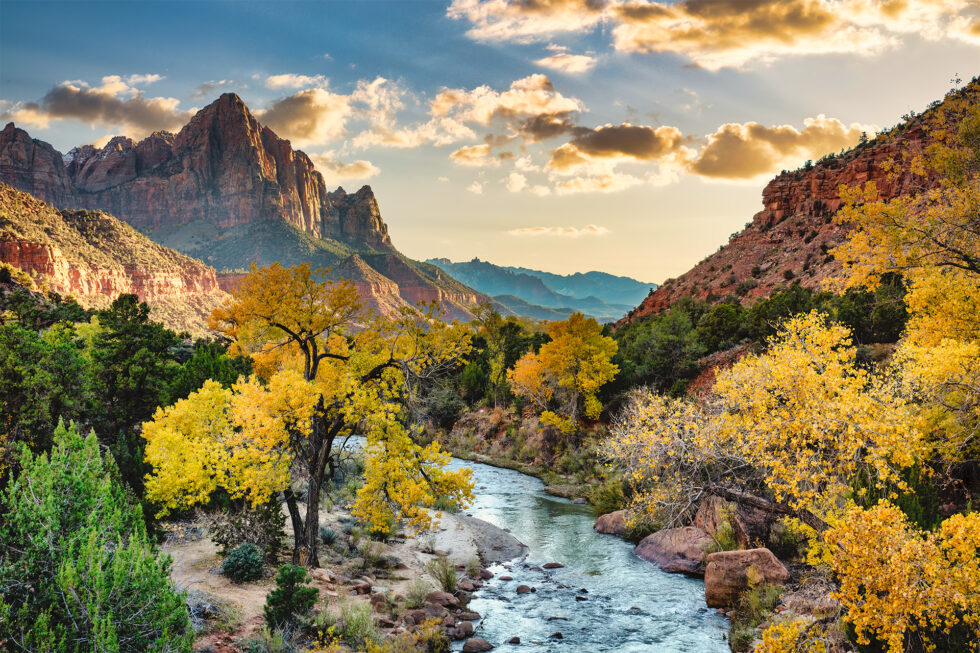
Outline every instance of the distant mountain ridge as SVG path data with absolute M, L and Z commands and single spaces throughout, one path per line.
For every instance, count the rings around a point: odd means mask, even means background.
M 228 93 L 199 111 L 178 133 L 156 132 L 139 142 L 117 136 L 101 148 L 81 145 L 64 155 L 10 123 L 0 133 L 0 180 L 60 208 L 105 211 L 128 223 L 158 243 L 200 259 L 219 270 L 243 270 L 253 261 L 261 266 L 277 261 L 287 266 L 305 261 L 348 274 L 371 307 L 387 313 L 418 302 L 438 302 L 450 318 L 470 318 L 469 308 L 486 298 L 432 266 L 409 259 L 394 249 L 373 191 L 368 185 L 351 194 L 340 188 L 330 192 L 309 157 L 259 123 L 237 95 Z M 218 279 L 226 289 L 232 286 L 241 275 L 227 274 Z
M 617 320 L 646 297 L 655 284 L 644 283 L 628 277 L 622 277 L 600 272 L 576 273 L 572 275 L 561 275 L 525 268 L 499 266 L 477 258 L 463 262 L 454 262 L 446 258 L 433 258 L 426 261 L 440 268 L 461 282 L 492 297 L 502 305 L 516 314 L 539 319 L 564 319 L 573 312 L 581 312 L 604 322 Z

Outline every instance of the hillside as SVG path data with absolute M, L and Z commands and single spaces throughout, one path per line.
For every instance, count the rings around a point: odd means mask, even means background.
M 842 267 L 828 252 L 848 238 L 849 226 L 834 223 L 833 217 L 841 205 L 840 188 L 875 182 L 881 198 L 886 199 L 922 192 L 922 179 L 911 174 L 908 166 L 901 166 L 896 174 L 888 174 L 881 165 L 886 161 L 920 153 L 929 145 L 929 136 L 924 126 L 927 118 L 942 103 L 936 102 L 922 114 L 912 116 L 889 131 L 838 155 L 830 155 L 811 165 L 778 175 L 766 185 L 762 192 L 763 209 L 724 245 L 679 277 L 667 280 L 624 318 L 623 323 L 662 311 L 686 296 L 710 302 L 733 297 L 746 304 L 793 284 L 813 289 L 820 288 L 825 280 L 839 274 Z M 958 92 L 975 99 L 980 95 L 980 82 L 974 81 Z
M 286 265 L 310 260 L 317 266 L 347 269 L 355 283 L 375 288 L 367 300 L 375 308 L 388 312 L 421 300 L 439 302 L 450 317 L 470 318 L 469 307 L 486 298 L 444 275 L 435 275 L 430 267 L 404 257 L 393 247 L 374 192 L 368 185 L 351 194 L 340 188 L 330 192 L 309 157 L 259 123 L 237 95 L 227 93 L 200 111 L 176 134 L 156 132 L 139 142 L 119 136 L 102 147 L 80 146 L 63 155 L 10 122 L 0 133 L 0 180 L 61 208 L 105 211 L 127 222 L 158 243 L 200 259 L 218 269 L 243 270 L 253 261 L 263 266 L 277 260 Z M 356 253 L 374 272 L 348 262 Z M 377 284 L 376 273 L 392 282 Z M 225 288 L 233 284 L 234 276 L 224 279 Z
M 516 314 L 539 319 L 556 319 L 542 317 L 548 315 L 568 315 L 577 311 L 605 322 L 617 320 L 648 294 L 651 286 L 626 277 L 619 277 L 599 272 L 578 273 L 565 276 L 523 268 L 508 268 L 475 258 L 471 261 L 455 262 L 445 258 L 427 260 L 463 283 L 491 296 Z M 609 298 L 628 299 L 618 303 Z
M 202 333 L 206 316 L 228 296 L 219 288 L 214 269 L 199 261 L 153 242 L 128 225 L 101 211 L 60 210 L 0 182 L 0 260 L 23 270 L 39 280 L 43 279 L 54 292 L 72 296 L 85 307 L 103 307 L 121 293 L 133 293 L 150 304 L 155 318 L 175 329 Z

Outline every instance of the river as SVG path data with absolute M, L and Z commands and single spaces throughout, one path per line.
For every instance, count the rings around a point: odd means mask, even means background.
M 546 494 L 541 480 L 512 470 L 454 459 L 451 467 L 473 469 L 476 499 L 466 513 L 505 529 L 529 547 L 527 559 L 490 567 L 495 575 L 470 603 L 470 607 L 482 615 L 475 634 L 504 650 L 508 639 L 519 636 L 522 645 L 534 645 L 534 651 L 595 651 L 727 653 L 727 621 L 705 605 L 703 581 L 666 573 L 633 555 L 633 545 L 618 538 L 593 532 L 594 517 L 589 507 Z M 522 583 L 536 588 L 537 592 L 518 596 L 515 590 Z M 531 569 L 549 562 L 560 562 L 565 567 L 552 570 Z M 514 578 L 510 581 L 499 580 L 504 574 Z

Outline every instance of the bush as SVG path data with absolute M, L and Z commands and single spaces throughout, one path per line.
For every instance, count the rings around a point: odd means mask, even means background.
M 408 587 L 406 591 L 406 606 L 410 609 L 418 609 L 423 607 L 426 603 L 426 599 L 433 589 L 430 584 L 421 579 L 415 579 Z
M 359 650 L 367 641 L 376 641 L 379 637 L 378 632 L 374 622 L 370 607 L 367 603 L 359 602 L 349 602 L 342 605 L 340 619 L 338 623 L 340 627 L 340 637 L 351 647 Z
M 450 649 L 450 643 L 439 619 L 433 618 L 425 620 L 419 627 L 416 633 L 417 643 L 421 650 L 427 653 L 449 653 Z
M 263 554 L 261 549 L 250 542 L 246 542 L 233 549 L 222 563 L 222 573 L 237 583 L 245 582 L 259 579 L 262 575 L 263 567 Z
M 319 530 L 319 534 L 321 542 L 328 547 L 332 547 L 335 543 L 337 539 L 337 534 L 334 530 L 321 526 Z
M 283 547 L 283 536 L 286 517 L 279 502 L 274 501 L 254 507 L 248 505 L 234 506 L 225 512 L 210 514 L 206 516 L 208 531 L 213 541 L 219 545 L 222 554 L 227 554 L 234 548 L 243 543 L 251 543 L 263 550 L 268 560 L 274 562 Z
M 192 632 L 184 596 L 172 587 L 169 558 L 160 555 L 147 535 L 140 508 L 129 504 L 112 457 L 102 458 L 95 434 L 83 438 L 74 426 L 57 425 L 52 452 L 35 457 L 25 451 L 19 462 L 20 472 L 0 497 L 0 628 L 0 641 L 17 642 L 19 650 L 60 652 L 97 650 L 105 653 L 191 651 Z
M 270 628 L 280 628 L 295 625 L 303 617 L 311 611 L 318 598 L 319 589 L 304 585 L 312 579 L 303 567 L 287 564 L 279 568 L 276 580 L 276 587 L 267 596 L 264 611 L 265 619 Z
M 425 569 L 434 579 L 443 590 L 450 593 L 454 593 L 457 588 L 458 579 L 454 563 L 447 556 L 441 555 L 432 560 L 426 564 Z

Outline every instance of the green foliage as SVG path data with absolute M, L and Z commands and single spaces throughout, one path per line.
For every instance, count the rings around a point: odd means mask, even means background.
M 303 567 L 287 564 L 279 568 L 276 579 L 276 587 L 267 596 L 264 612 L 265 619 L 270 628 L 277 628 L 295 624 L 311 611 L 318 598 L 319 589 L 304 585 L 312 579 Z
M 459 395 L 458 391 L 452 387 L 440 385 L 435 388 L 425 397 L 424 406 L 425 412 L 435 425 L 445 429 L 451 429 L 459 416 L 466 407 L 465 403 Z
M 124 489 L 115 479 L 117 472 L 110 456 L 103 460 L 94 433 L 83 439 L 75 426 L 57 426 L 52 451 L 36 456 L 25 450 L 20 461 L 21 470 L 0 498 L 0 576 L 0 641 L 14 642 L 21 650 L 68 651 L 190 651 L 192 637 L 184 597 L 173 589 L 169 574 L 170 559 L 160 556 L 148 538 L 139 508 L 129 505 Z
M 193 355 L 179 370 L 170 387 L 170 402 L 186 398 L 189 394 L 201 388 L 206 380 L 215 380 L 225 387 L 230 387 L 241 376 L 247 376 L 252 373 L 251 359 L 243 356 L 228 356 L 225 347 L 218 342 L 199 340 L 194 345 Z
M 259 547 L 250 542 L 245 542 L 232 550 L 222 563 L 222 573 L 237 583 L 245 582 L 259 579 L 262 575 L 263 567 L 263 552 Z
M 323 544 L 329 547 L 333 546 L 337 540 L 337 534 L 334 530 L 321 526 L 319 530 L 320 539 Z
M 700 341 L 694 327 L 694 314 L 682 307 L 676 307 L 650 320 L 625 327 L 615 334 L 619 344 L 619 350 L 613 361 L 621 368 L 620 379 L 614 382 L 618 387 L 623 388 L 639 385 L 652 385 L 662 390 L 668 390 L 680 379 L 692 377 L 697 372 L 697 360 L 706 353 L 706 348 Z
M 433 590 L 432 585 L 421 579 L 415 579 L 407 588 L 405 596 L 406 607 L 410 609 L 417 609 L 423 607 L 426 603 L 426 598 Z
M 340 627 L 340 636 L 343 641 L 356 650 L 361 650 L 367 641 L 375 641 L 379 639 L 379 634 L 372 615 L 370 606 L 363 602 L 347 602 L 342 605 L 340 619 L 338 623 Z
M 782 588 L 768 584 L 763 584 L 751 587 L 742 594 L 731 615 L 730 647 L 733 652 L 738 653 L 748 651 L 751 643 L 758 633 L 757 629 L 773 612 L 778 604 L 782 594 Z
M 435 558 L 426 564 L 425 569 L 445 592 L 454 593 L 457 588 L 458 578 L 454 563 L 446 555 L 440 555 Z

